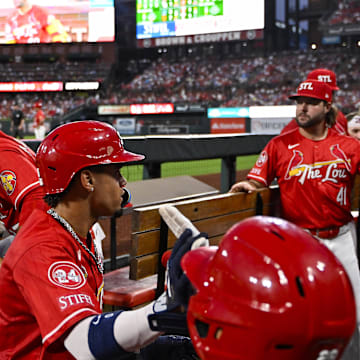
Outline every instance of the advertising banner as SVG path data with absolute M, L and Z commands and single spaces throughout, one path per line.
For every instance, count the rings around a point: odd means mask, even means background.
M 210 124 L 211 132 L 212 134 L 231 133 L 245 133 L 246 126 L 245 122 L 247 118 L 212 118 Z

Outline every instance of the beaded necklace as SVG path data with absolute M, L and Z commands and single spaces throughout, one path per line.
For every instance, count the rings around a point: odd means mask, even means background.
M 95 242 L 93 240 L 95 254 L 82 242 L 76 233 L 68 222 L 62 217 L 52 208 L 46 212 L 50 215 L 62 225 L 72 236 L 83 249 L 92 257 L 95 262 L 99 272 L 103 275 L 103 266 L 102 261 L 98 253 Z

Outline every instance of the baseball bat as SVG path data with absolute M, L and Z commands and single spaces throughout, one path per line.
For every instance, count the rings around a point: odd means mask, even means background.
M 194 237 L 200 234 L 200 231 L 194 226 L 190 220 L 186 217 L 175 207 L 171 205 L 166 204 L 159 207 L 159 212 L 161 216 L 169 228 L 178 239 L 186 229 L 190 229 Z M 201 246 L 209 246 L 209 240 L 205 237 L 200 237 L 199 239 L 195 240 L 193 244 L 191 250 Z

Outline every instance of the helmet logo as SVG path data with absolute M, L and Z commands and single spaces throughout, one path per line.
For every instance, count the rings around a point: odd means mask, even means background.
M 0 181 L 1 185 L 7 194 L 8 196 L 12 195 L 15 189 L 16 185 L 16 177 L 15 173 L 9 170 L 4 170 L 0 175 Z
M 338 350 L 336 349 L 332 349 L 334 350 L 324 350 L 320 351 L 320 352 L 316 360 L 333 360 L 337 359 L 338 355 Z
M 104 155 L 100 155 L 100 157 L 106 156 L 110 156 L 114 151 L 114 148 L 111 146 L 106 146 L 108 147 L 103 147 L 99 149 L 99 153 L 105 154 Z

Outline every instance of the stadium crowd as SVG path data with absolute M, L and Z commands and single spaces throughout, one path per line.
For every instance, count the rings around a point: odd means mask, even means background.
M 111 65 L 102 63 L 80 62 L 68 62 L 41 63 L 31 64 L 22 63 L 4 64 L 0 64 L 0 82 L 14 82 L 19 81 L 23 82 L 40 81 L 52 81 L 73 82 L 98 81 L 105 84 L 111 69 Z M 36 111 L 34 104 L 41 100 L 44 111 L 47 118 L 52 118 L 56 116 L 60 116 L 83 104 L 98 102 L 100 94 L 96 94 L 90 95 L 86 93 L 72 92 L 46 92 L 37 94 L 25 93 L 19 93 L 15 94 L 4 93 L 0 95 L 0 118 L 4 119 L 9 117 L 16 102 L 24 113 L 26 118 L 33 118 Z
M 0 66 L 0 81 L 33 81 L 34 79 L 46 81 L 87 81 L 98 80 L 103 83 L 101 90 L 96 92 L 71 92 L 32 94 L 0 94 L 0 118 L 9 118 L 13 106 L 16 101 L 23 110 L 26 118 L 31 118 L 35 111 L 33 104 L 41 99 L 46 117 L 60 116 L 83 104 L 121 104 L 163 102 L 171 102 L 175 104 L 198 104 L 214 107 L 232 107 L 262 105 L 285 105 L 290 103 L 285 94 L 292 92 L 300 81 L 304 79 L 310 70 L 323 67 L 335 71 L 340 89 L 336 95 L 336 105 L 345 113 L 356 111 L 360 105 L 360 86 L 356 80 L 360 75 L 358 55 L 341 49 L 333 52 L 319 50 L 315 51 L 290 51 L 267 56 L 247 57 L 190 57 L 173 61 L 166 56 L 160 56 L 152 62 L 146 62 L 142 59 L 137 61 L 143 64 L 140 72 L 134 61 L 130 61 L 126 70 L 131 80 L 127 82 L 118 77 L 110 76 L 112 66 L 88 66 L 84 64 L 77 66 L 54 64 L 52 69 L 45 69 L 43 65 L 32 66 L 28 74 L 23 65 L 7 65 Z
M 65 62 L 56 61 L 54 62 L 24 63 L 0 63 L 0 82 L 25 81 L 104 81 L 109 73 L 110 65 L 105 63 L 79 62 L 73 62 L 69 61 Z
M 291 104 L 284 94 L 294 91 L 298 83 L 305 78 L 309 71 L 316 68 L 330 68 L 337 74 L 339 88 L 336 99 L 340 108 L 347 112 L 353 111 L 359 107 L 360 89 L 356 80 L 359 75 L 358 56 L 342 51 L 336 51 L 332 53 L 320 51 L 300 52 L 288 52 L 262 57 L 230 58 L 226 59 L 220 58 L 196 58 L 173 62 L 161 57 L 154 62 L 141 74 L 134 75 L 133 80 L 126 84 L 121 84 L 118 90 L 113 94 L 119 103 L 126 104 L 130 103 L 157 102 L 169 101 L 175 103 L 200 103 L 205 105 L 229 107 L 256 105 L 280 105 Z
M 338 2 L 338 8 L 331 16 L 327 21 L 328 25 L 342 25 L 355 24 L 360 22 L 360 6 L 359 1 L 353 0 L 343 0 Z

